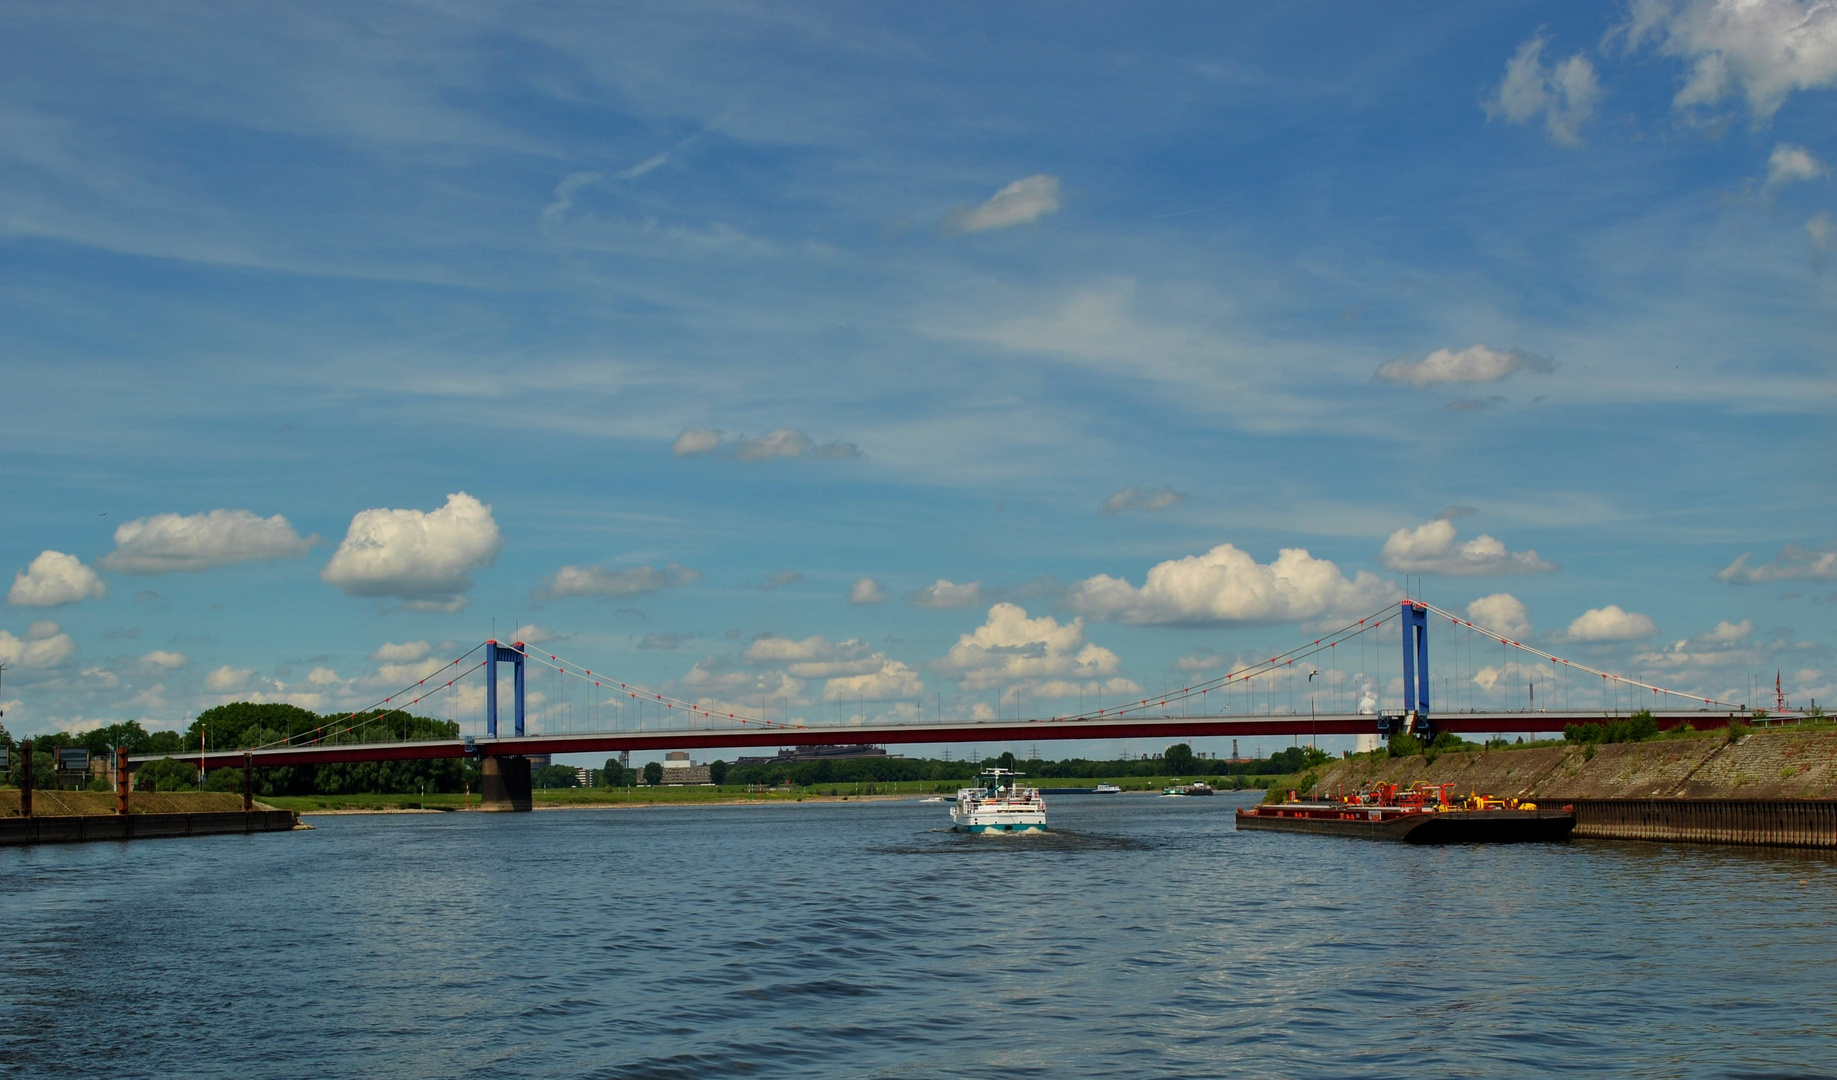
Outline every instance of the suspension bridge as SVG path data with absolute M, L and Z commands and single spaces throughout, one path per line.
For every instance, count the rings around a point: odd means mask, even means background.
M 398 692 L 333 722 L 259 747 L 208 749 L 178 755 L 202 768 L 249 768 L 472 757 L 480 762 L 488 800 L 528 808 L 530 755 L 766 746 L 937 744 L 1265 736 L 1367 736 L 1374 740 L 1405 731 L 1426 740 L 1439 732 L 1497 736 L 1558 732 L 1568 725 L 1648 711 L 1660 727 L 1721 727 L 1750 707 L 1660 686 L 1551 654 L 1425 602 L 1407 599 L 1288 650 L 1173 690 L 1071 713 L 978 719 L 827 724 L 763 716 L 732 705 L 659 693 L 521 642 L 486 641 Z M 392 718 L 455 696 L 473 675 L 483 680 L 483 731 L 451 739 L 389 740 Z M 558 683 L 592 688 L 588 698 L 615 719 L 607 725 L 591 720 L 588 730 L 531 730 L 528 687 L 531 668 L 542 668 Z M 1432 711 L 1429 628 L 1443 622 L 1455 633 L 1444 667 L 1442 707 Z M 1385 664 L 1382 640 L 1395 622 L 1401 631 L 1400 663 Z M 509 732 L 500 730 L 500 671 L 510 666 Z M 1401 673 L 1401 699 L 1382 709 L 1394 671 Z M 132 757 L 130 767 L 172 754 Z M 1473 658 L 1479 645 L 1485 666 Z

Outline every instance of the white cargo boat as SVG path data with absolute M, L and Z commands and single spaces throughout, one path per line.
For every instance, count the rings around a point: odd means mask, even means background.
M 1018 786 L 1015 781 L 1019 774 L 1000 768 L 988 768 L 978 775 L 979 786 L 960 789 L 951 813 L 954 831 L 977 832 L 1023 833 L 1047 830 L 1045 804 L 1037 788 Z

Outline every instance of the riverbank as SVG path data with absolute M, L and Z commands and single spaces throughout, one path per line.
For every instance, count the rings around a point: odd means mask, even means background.
M 1784 730 L 1741 733 L 1732 739 L 1726 731 L 1606 745 L 1564 744 L 1499 748 L 1394 758 L 1383 754 L 1357 756 L 1324 766 L 1299 787 L 1323 793 L 1357 790 L 1363 784 L 1454 783 L 1457 795 L 1472 792 L 1534 800 L 1622 799 L 1824 799 L 1837 797 L 1837 730 Z
M 820 785 L 753 790 L 737 785 L 724 786 L 542 789 L 532 793 L 534 809 L 635 806 L 750 805 L 774 803 L 818 803 L 879 800 L 911 800 L 933 796 L 954 797 L 955 786 L 926 782 Z M 382 813 L 478 810 L 480 798 L 476 792 L 468 794 L 381 794 L 270 796 L 264 802 L 305 815 L 351 813 Z M 1124 778 L 1062 778 L 1039 781 L 1044 796 L 1053 797 L 1054 788 L 1087 788 L 1103 782 L 1118 784 L 1128 794 L 1157 793 L 1180 778 L 1189 781 L 1198 777 L 1132 777 Z M 1292 785 L 1297 777 L 1257 777 L 1256 781 Z M 1105 798 L 1109 796 L 1063 795 L 1059 798 Z

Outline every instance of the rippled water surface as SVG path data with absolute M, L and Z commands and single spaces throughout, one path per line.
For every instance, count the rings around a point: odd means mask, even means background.
M 1189 800 L 1127 796 L 1053 799 L 1054 834 L 1029 837 L 962 836 L 945 831 L 946 807 L 908 802 L 314 818 L 314 832 L 0 850 L 0 1071 L 22 1076 L 424 1077 L 1439 1076 L 1837 1076 L 1837 861 L 1825 855 L 1589 842 L 1561 846 L 1426 848 L 1234 831 L 1231 796 Z

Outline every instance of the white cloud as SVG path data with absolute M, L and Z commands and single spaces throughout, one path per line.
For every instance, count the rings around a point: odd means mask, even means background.
M 1073 585 L 1066 596 L 1069 607 L 1102 619 L 1131 624 L 1192 624 L 1309 619 L 1329 614 L 1363 614 L 1395 596 L 1395 587 L 1364 570 L 1347 580 L 1332 561 L 1313 558 L 1304 548 L 1282 549 L 1272 564 L 1258 564 L 1252 556 L 1227 542 L 1204 554 L 1163 562 L 1151 568 L 1139 591 L 1125 580 L 1101 574 Z
M 493 563 L 503 544 L 489 506 L 463 492 L 450 494 L 444 507 L 431 512 L 409 509 L 368 509 L 355 514 L 345 538 L 320 576 L 353 597 L 396 596 L 416 607 L 457 610 L 467 602 L 463 594 L 473 586 L 469 574 Z
M 1466 614 L 1469 621 L 1478 626 L 1514 640 L 1521 641 L 1530 636 L 1533 628 L 1528 618 L 1528 612 L 1525 604 L 1509 593 L 1497 593 L 1476 599 L 1467 605 Z
M 959 584 L 940 578 L 936 583 L 909 594 L 905 600 L 913 606 L 928 608 L 958 608 L 976 606 L 983 602 L 983 592 L 980 581 Z
M 793 570 L 788 570 L 771 573 L 761 588 L 761 591 L 770 591 L 802 582 L 803 577 L 800 572 Z
M 1795 580 L 1837 580 L 1837 546 L 1821 549 L 1813 549 L 1789 542 L 1771 561 L 1754 566 L 1746 565 L 1752 553 L 1745 553 L 1715 575 L 1718 579 L 1737 584 L 1751 584 Z
M 716 451 L 720 445 L 722 432 L 715 429 L 686 429 L 678 435 L 671 450 L 675 456 L 681 457 L 712 453 Z
M 858 638 L 835 643 L 818 635 L 797 641 L 772 635 L 755 639 L 742 653 L 743 659 L 752 664 L 788 664 L 788 673 L 796 679 L 830 679 L 847 676 L 860 676 L 881 672 L 889 660 Z
M 103 597 L 106 593 L 106 585 L 92 569 L 81 562 L 76 556 L 47 549 L 32 560 L 28 567 L 17 572 L 8 595 L 8 603 L 19 606 L 56 606 Z
M 1580 127 L 1590 118 L 1603 95 L 1593 64 L 1580 52 L 1549 67 L 1543 63 L 1542 51 L 1548 39 L 1539 35 L 1524 42 L 1507 64 L 1505 76 L 1493 96 L 1482 104 L 1489 117 L 1502 116 L 1510 123 L 1529 123 L 1542 114 L 1547 135 L 1554 142 L 1567 146 L 1580 146 Z
M 140 663 L 148 667 L 172 670 L 186 665 L 189 661 L 188 655 L 179 652 L 164 650 L 155 650 L 140 657 Z
M 534 624 L 525 624 L 517 627 L 512 633 L 510 641 L 531 644 L 537 644 L 557 640 L 556 635 L 544 627 Z
M 951 216 L 951 223 L 959 232 L 974 232 L 1032 223 L 1060 209 L 1060 181 L 1056 176 L 1037 174 L 1010 183 L 981 205 L 966 211 L 958 211 Z
M 284 516 L 276 515 L 265 519 L 247 510 L 220 509 L 186 516 L 169 512 L 124 523 L 114 531 L 115 549 L 101 560 L 101 566 L 129 574 L 158 574 L 177 571 L 199 571 L 256 560 L 304 556 L 319 539 L 315 536 L 302 538 Z
M 1380 553 L 1380 562 L 1387 568 L 1404 572 L 1461 576 L 1519 574 L 1555 571 L 1557 566 L 1540 558 L 1534 550 L 1509 552 L 1503 543 L 1484 533 L 1457 545 L 1457 530 L 1450 520 L 1438 517 L 1415 528 L 1398 529 L 1388 537 Z
M 1485 383 L 1501 381 L 1519 370 L 1552 373 L 1557 365 L 1548 359 L 1517 350 L 1497 350 L 1477 344 L 1461 350 L 1439 349 L 1420 359 L 1396 358 L 1381 365 L 1372 377 L 1377 381 L 1403 382 L 1419 389 L 1446 383 Z
M 6 631 L 0 631 L 0 662 L 22 668 L 47 669 L 62 666 L 76 654 L 76 644 L 68 634 L 61 632 L 59 624 L 48 619 L 31 623 L 24 638 L 17 637 Z
M 1116 675 L 1121 663 L 1112 651 L 1084 640 L 1082 618 L 1063 625 L 1049 615 L 1030 619 L 1023 608 L 1006 602 L 990 607 L 986 623 L 971 633 L 963 634 L 945 656 L 933 662 L 933 669 L 955 676 L 965 689 L 985 688 L 1008 682 L 1054 678 L 1101 678 Z
M 549 600 L 573 597 L 627 598 L 650 594 L 665 589 L 685 586 L 702 578 L 699 571 L 671 562 L 660 570 L 650 566 L 633 567 L 617 571 L 598 566 L 564 566 L 544 581 L 534 592 L 538 599 Z
M 416 662 L 426 658 L 432 651 L 431 644 L 426 640 L 399 643 L 385 643 L 368 655 L 371 662 L 388 663 Z
M 839 442 L 818 445 L 807 433 L 792 428 L 778 428 L 759 438 L 740 436 L 724 440 L 722 432 L 716 429 L 687 429 L 680 433 L 671 448 L 676 457 L 716 454 L 731 457 L 742 462 L 757 462 L 784 459 L 854 459 L 864 456 L 856 444 Z
M 1673 98 L 1676 109 L 1715 105 L 1732 93 L 1743 93 L 1755 122 L 1765 122 L 1777 111 L 1791 92 L 1837 85 L 1837 5 L 1827 0 L 1633 0 L 1625 32 L 1634 49 L 1651 40 L 1659 53 L 1691 62 L 1689 79 Z
M 873 578 L 864 577 L 856 580 L 850 588 L 848 602 L 852 605 L 864 605 L 883 604 L 888 602 L 889 596 L 883 585 Z
M 1151 512 L 1168 509 L 1187 498 L 1186 494 L 1178 493 L 1167 487 L 1145 491 L 1132 485 L 1109 496 L 1098 509 L 1101 515 L 1112 515 L 1129 510 L 1147 511 Z
M 340 685 L 343 681 L 336 671 L 322 666 L 318 666 L 311 669 L 307 676 L 307 683 L 317 686 Z
M 1796 145 L 1782 143 L 1775 146 L 1770 156 L 1768 175 L 1764 186 L 1770 189 L 1779 188 L 1795 182 L 1810 181 L 1826 174 L 1826 168 L 1804 148 Z
M 1175 665 L 1176 669 L 1185 672 L 1197 673 L 1215 670 L 1224 666 L 1230 662 L 1230 658 L 1216 653 L 1205 652 L 1191 654 L 1179 658 Z
M 1657 626 L 1648 615 L 1626 612 L 1616 605 L 1608 605 L 1602 608 L 1589 610 L 1571 622 L 1567 631 L 1568 640 L 1582 642 L 1618 642 L 1635 640 L 1657 634 Z
M 212 671 L 206 676 L 205 684 L 208 689 L 221 693 L 232 692 L 241 688 L 247 683 L 253 673 L 251 669 L 238 669 L 225 665 Z
M 743 658 L 752 663 L 779 663 L 828 659 L 837 655 L 837 646 L 824 637 L 814 635 L 805 639 L 797 640 L 769 635 L 757 639 L 750 643 L 742 654 Z M 844 644 L 851 647 L 862 643 L 851 641 Z
M 880 701 L 918 698 L 924 693 L 924 686 L 916 671 L 901 661 L 876 656 L 879 665 L 872 671 L 854 675 L 834 677 L 826 681 L 822 699 L 829 702 L 857 700 Z

